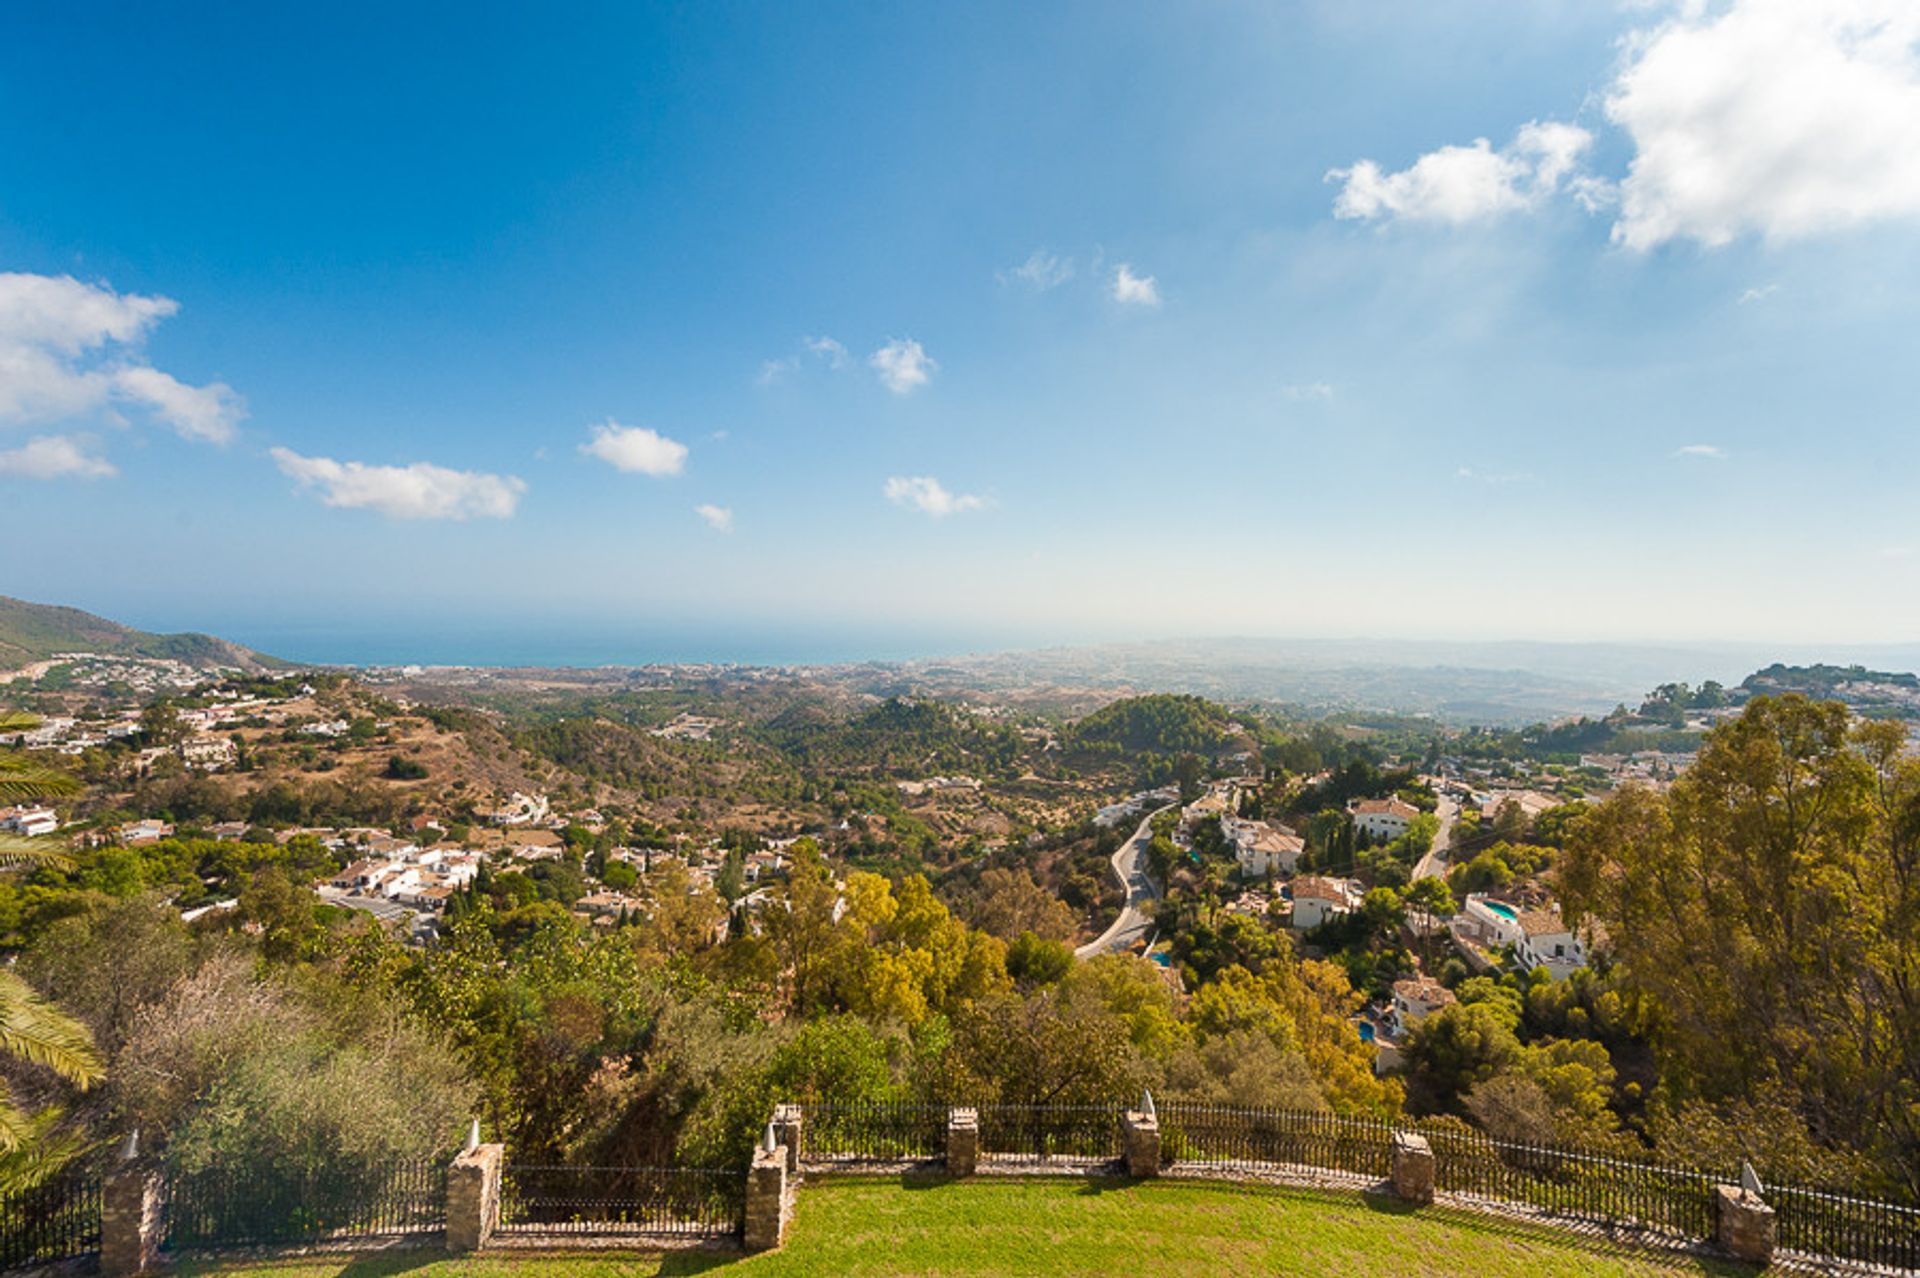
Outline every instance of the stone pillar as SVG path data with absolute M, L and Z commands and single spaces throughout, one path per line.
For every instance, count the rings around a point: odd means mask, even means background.
M 771 1149 L 757 1147 L 749 1168 L 745 1212 L 744 1247 L 749 1251 L 763 1251 L 777 1249 L 783 1245 L 790 1225 L 792 1208 L 787 1151 L 782 1145 Z
M 772 1118 L 772 1124 L 777 1142 L 787 1150 L 787 1167 L 790 1175 L 798 1176 L 804 1127 L 804 1116 L 802 1107 L 796 1104 L 780 1104 L 775 1106 Z
M 1767 1266 L 1771 1261 L 1775 1247 L 1776 1227 L 1774 1210 L 1759 1196 L 1732 1185 L 1715 1186 L 1715 1209 L 1716 1241 L 1723 1250 L 1738 1260 L 1759 1266 Z
M 1123 1118 L 1123 1151 L 1127 1175 L 1137 1178 L 1157 1177 L 1160 1171 L 1161 1145 L 1157 1115 L 1136 1110 L 1126 1112 Z
M 979 1153 L 979 1133 L 977 1108 L 954 1108 L 950 1110 L 946 1141 L 946 1167 L 949 1175 L 956 1177 L 972 1176 L 976 1171 Z
M 163 1187 L 159 1176 L 149 1169 L 128 1165 L 118 1169 L 103 1182 L 102 1195 L 100 1273 L 108 1278 L 118 1278 L 146 1273 L 155 1267 L 162 1238 L 161 1207 Z
M 487 1243 L 498 1222 L 504 1149 L 501 1144 L 478 1144 L 458 1154 L 450 1166 L 447 1187 L 445 1243 L 449 1251 L 461 1253 L 476 1251 Z
M 1436 1172 L 1435 1159 L 1428 1140 L 1415 1133 L 1402 1131 L 1395 1133 L 1392 1145 L 1392 1167 L 1391 1182 L 1395 1195 L 1404 1201 L 1418 1205 L 1432 1204 L 1435 1194 Z

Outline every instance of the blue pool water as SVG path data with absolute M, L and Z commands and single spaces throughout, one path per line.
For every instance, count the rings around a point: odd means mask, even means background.
M 1484 903 L 1489 909 L 1509 919 L 1517 918 L 1517 914 L 1513 907 L 1498 901 L 1489 900 Z

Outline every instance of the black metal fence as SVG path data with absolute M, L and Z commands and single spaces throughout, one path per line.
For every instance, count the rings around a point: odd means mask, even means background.
M 744 1225 L 746 1170 L 613 1167 L 509 1164 L 503 1172 L 498 1230 L 503 1233 L 644 1234 L 719 1236 L 740 1232 Z
M 817 1104 L 804 1107 L 801 1157 L 846 1161 L 872 1161 L 889 1162 L 940 1158 L 944 1156 L 949 1113 L 948 1107 L 906 1102 L 884 1102 L 867 1104 Z
M 984 1160 L 1038 1164 L 1116 1160 L 1122 1155 L 1121 1105 L 1023 1105 L 995 1104 L 978 1107 L 979 1155 Z
M 1497 1204 L 1514 1204 L 1547 1213 L 1694 1239 L 1714 1234 L 1713 1189 L 1728 1177 L 1652 1163 L 1540 1146 L 1496 1141 L 1476 1133 L 1431 1130 L 1425 1133 L 1435 1156 L 1436 1189 Z
M 0 1269 L 53 1263 L 87 1256 L 100 1250 L 102 1181 L 95 1172 L 82 1171 L 60 1176 L 31 1189 L 0 1193 Z
M 1255 1172 L 1286 1167 L 1332 1170 L 1383 1178 L 1390 1172 L 1392 1125 L 1379 1120 L 1277 1110 L 1172 1102 L 1158 1107 L 1163 1163 Z
M 1767 1184 L 1762 1197 L 1774 1210 L 1777 1246 L 1807 1256 L 1840 1258 L 1894 1270 L 1920 1272 L 1920 1208 L 1795 1187 Z
M 333 1173 L 307 1171 L 285 1175 L 226 1167 L 172 1173 L 165 1177 L 162 1209 L 163 1247 L 174 1250 L 380 1238 L 437 1232 L 444 1228 L 447 1165 L 442 1159 L 360 1167 Z

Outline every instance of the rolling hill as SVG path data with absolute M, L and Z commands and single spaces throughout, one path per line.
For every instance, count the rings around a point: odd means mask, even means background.
M 253 672 L 282 668 L 286 663 L 217 637 L 195 633 L 164 635 L 134 629 L 75 608 L 37 604 L 0 595 L 0 670 L 13 669 L 63 652 L 84 651 L 108 655 L 176 660 L 195 667 L 230 666 Z

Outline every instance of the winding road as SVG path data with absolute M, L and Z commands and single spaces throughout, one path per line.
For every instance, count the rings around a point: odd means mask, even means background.
M 1443 876 L 1446 872 L 1447 855 L 1454 825 L 1460 811 L 1458 803 L 1442 792 L 1437 798 L 1436 815 L 1439 821 L 1439 826 L 1429 850 L 1418 862 L 1412 872 L 1412 879 Z
M 1085 958 L 1103 953 L 1127 951 L 1142 941 L 1154 924 L 1148 908 L 1161 894 L 1145 867 L 1146 848 L 1152 837 L 1151 824 L 1154 817 L 1178 805 L 1167 805 L 1147 814 L 1134 833 L 1110 858 L 1113 871 L 1128 894 L 1126 903 L 1113 923 L 1101 936 L 1075 950 L 1076 957 Z

